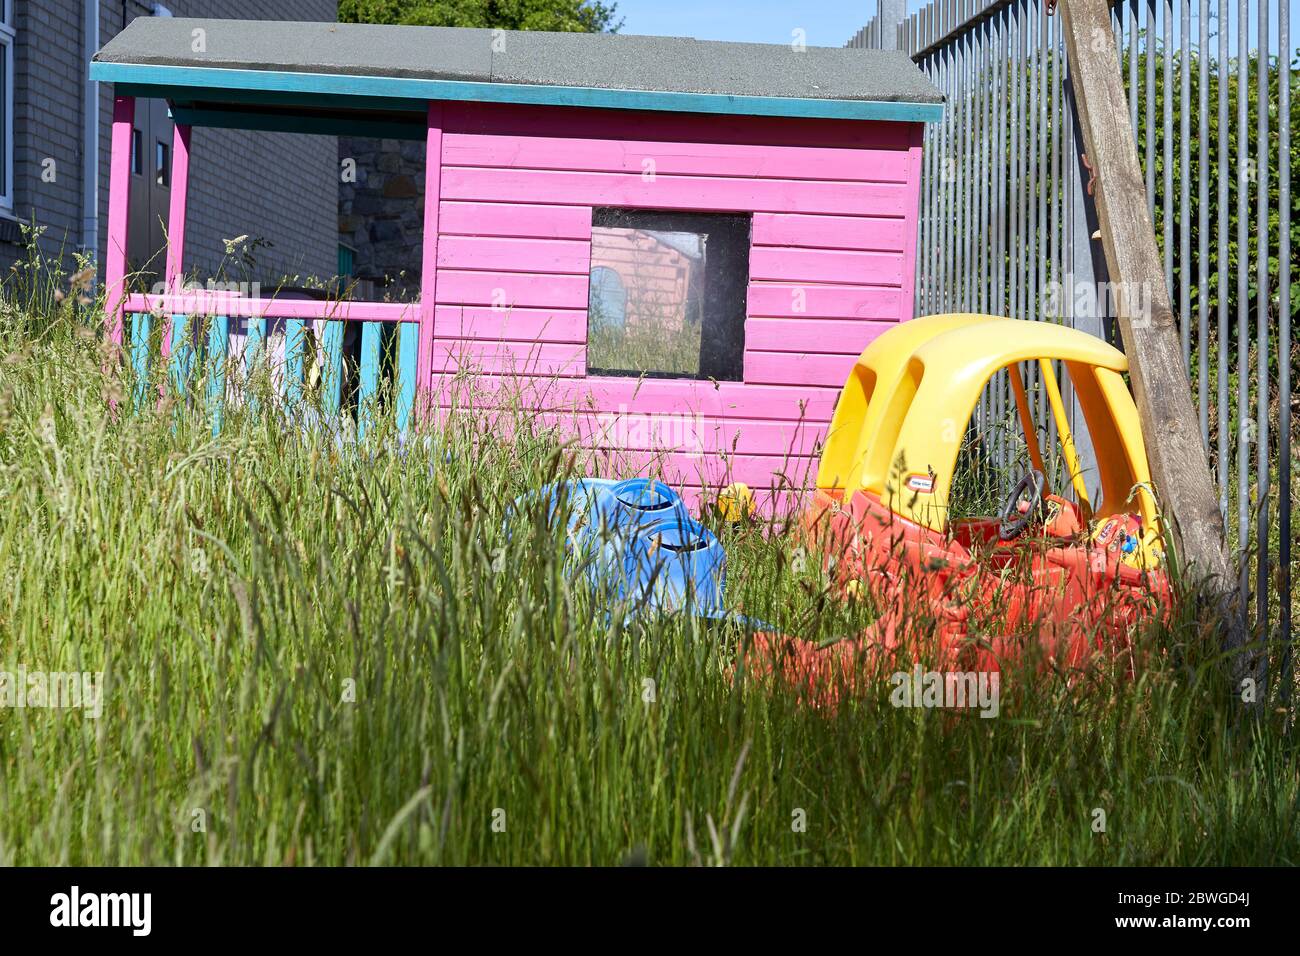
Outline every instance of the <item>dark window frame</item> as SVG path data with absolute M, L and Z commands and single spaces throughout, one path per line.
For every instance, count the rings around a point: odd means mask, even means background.
M 143 176 L 143 160 L 142 156 L 143 146 L 143 131 L 133 127 L 131 131 L 131 145 L 130 166 L 132 175 Z
M 156 185 L 169 189 L 171 185 L 171 148 L 169 144 L 161 140 L 155 140 L 154 176 Z
M 639 229 L 706 234 L 709 238 L 702 283 L 706 290 L 701 317 L 701 337 L 698 373 L 593 367 L 588 354 L 588 376 L 630 377 L 698 381 L 742 382 L 745 347 L 745 327 L 752 241 L 752 212 L 674 211 L 633 207 L 593 207 L 592 228 Z M 590 345 L 591 329 L 588 323 L 586 342 Z

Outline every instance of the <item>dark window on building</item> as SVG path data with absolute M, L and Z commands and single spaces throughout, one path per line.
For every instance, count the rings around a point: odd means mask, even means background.
M 14 110 L 15 106 L 14 85 L 15 70 L 14 55 L 16 40 L 14 8 L 11 0 L 0 0 L 0 207 L 11 211 L 14 206 L 13 174 L 14 152 Z
M 588 318 L 588 374 L 631 375 L 736 381 L 742 380 L 751 219 L 748 215 L 686 213 L 602 208 L 594 209 Z
M 143 175 L 142 158 L 142 131 L 133 127 L 131 137 L 131 150 L 130 165 L 132 174 L 137 175 Z
M 170 181 L 169 145 L 157 140 L 155 154 L 155 180 L 158 186 L 169 187 Z

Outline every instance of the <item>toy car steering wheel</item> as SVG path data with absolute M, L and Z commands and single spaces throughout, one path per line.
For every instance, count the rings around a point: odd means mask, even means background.
M 999 536 L 1001 541 L 1011 541 L 1022 535 L 1036 516 L 1042 511 L 1042 494 L 1045 484 L 1045 476 L 1041 471 L 1031 468 L 1019 480 L 1004 504 L 1000 515 Z M 1022 512 L 1019 506 L 1027 492 L 1032 492 L 1032 497 L 1026 510 Z

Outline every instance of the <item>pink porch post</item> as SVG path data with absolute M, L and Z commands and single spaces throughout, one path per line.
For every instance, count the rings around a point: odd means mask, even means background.
M 132 133 L 135 103 L 134 97 L 116 96 L 114 100 L 110 166 L 109 205 L 105 262 L 105 307 L 109 341 L 120 349 L 123 337 L 123 305 L 126 294 L 125 288 Z
M 182 291 L 183 266 L 191 129 L 188 125 L 175 124 L 172 157 L 170 204 L 167 227 L 167 250 L 165 270 L 166 292 L 173 295 L 180 295 Z M 161 346 L 161 352 L 164 363 L 170 355 L 172 331 L 172 317 L 169 311 L 164 317 Z
M 426 165 L 419 333 L 417 351 L 417 411 L 420 415 L 433 407 L 431 395 L 438 258 L 439 216 L 443 136 L 443 106 L 441 102 L 430 101 L 427 115 Z

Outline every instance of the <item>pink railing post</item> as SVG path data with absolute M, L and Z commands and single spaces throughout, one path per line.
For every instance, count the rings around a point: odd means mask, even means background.
M 422 414 L 431 410 L 433 400 L 431 392 L 435 329 L 438 237 L 439 233 L 439 210 L 442 156 L 443 111 L 441 102 L 430 101 L 427 115 L 426 164 L 420 314 L 417 354 L 417 410 Z
M 168 294 L 178 296 L 182 294 L 183 267 L 191 129 L 188 125 L 176 124 L 174 128 L 172 157 L 170 201 L 167 228 L 167 249 L 165 271 L 165 290 Z M 170 355 L 172 332 L 172 315 L 170 311 L 164 314 L 161 347 L 161 353 L 164 364 Z
M 120 350 L 123 337 L 123 306 L 127 291 L 125 287 L 129 213 L 129 198 L 131 171 L 131 149 L 135 99 L 129 96 L 115 96 L 114 103 L 111 145 L 108 222 L 105 261 L 105 299 L 106 321 L 109 341 Z

